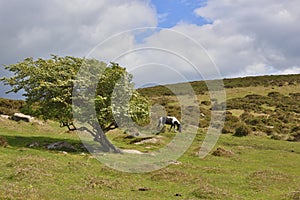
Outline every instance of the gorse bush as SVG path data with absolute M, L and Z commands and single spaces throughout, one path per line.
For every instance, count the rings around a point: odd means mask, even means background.
M 250 135 L 252 131 L 251 130 L 246 124 L 242 124 L 236 128 L 235 131 L 234 135 L 237 136 L 245 136 Z
M 0 114 L 11 115 L 17 112 L 21 112 L 20 111 L 25 105 L 25 101 L 21 100 L 16 100 L 6 99 L 0 98 Z

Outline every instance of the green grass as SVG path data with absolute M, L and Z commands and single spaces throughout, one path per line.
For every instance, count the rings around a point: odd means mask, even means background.
M 271 140 L 265 137 L 236 137 L 229 135 L 222 135 L 214 148 L 221 147 L 235 153 L 229 157 L 220 157 L 209 155 L 203 159 L 196 156 L 205 134 L 199 132 L 190 148 L 179 160 L 182 164 L 172 165 L 157 171 L 139 174 L 126 173 L 113 170 L 105 166 L 88 153 L 76 152 L 65 154 L 61 152 L 47 150 L 43 147 L 35 148 L 28 148 L 27 145 L 31 142 L 47 143 L 57 141 L 66 141 L 72 144 L 81 143 L 76 134 L 67 133 L 64 129 L 57 128 L 55 123 L 43 126 L 33 125 L 29 123 L 21 123 L 5 120 L 0 120 L 0 136 L 5 138 L 8 142 L 8 148 L 0 147 L 0 182 L 0 199 L 177 199 L 289 199 L 296 198 L 300 188 L 299 184 L 300 180 L 300 148 L 299 143 Z M 132 144 L 123 143 L 123 148 L 134 148 Z M 163 138 L 167 139 L 171 137 L 172 133 L 165 133 Z
M 300 199 L 300 147 L 299 142 L 294 142 L 270 139 L 274 134 L 288 136 L 293 129 L 297 133 L 300 116 L 297 97 L 289 94 L 299 92 L 300 87 L 299 80 L 300 75 L 278 76 L 250 77 L 224 80 L 226 93 L 232 115 L 226 116 L 229 128 L 234 130 L 234 126 L 246 123 L 256 133 L 265 131 L 269 134 L 254 134 L 244 137 L 236 137 L 231 134 L 221 135 L 213 150 L 204 159 L 200 159 L 197 154 L 204 139 L 207 126 L 210 119 L 210 99 L 204 82 L 195 82 L 191 83 L 197 95 L 200 109 L 205 115 L 200 121 L 202 126 L 190 147 L 178 160 L 181 164 L 177 165 L 173 164 L 156 171 L 145 173 L 127 173 L 114 170 L 104 165 L 83 149 L 79 137 L 74 133 L 68 132 L 64 129 L 59 128 L 59 124 L 50 121 L 43 126 L 34 123 L 16 122 L 0 118 L 0 199 L 131 199 L 183 199 L 187 200 L 200 199 L 276 199 Z M 111 141 L 121 149 L 134 149 L 150 153 L 158 150 L 174 138 L 174 134 L 167 131 L 156 135 L 148 134 L 160 141 L 155 144 L 133 144 L 143 139 L 139 138 L 129 138 L 119 130 L 115 130 L 107 134 Z M 162 86 L 140 90 L 143 94 L 148 95 L 151 102 L 163 105 L 168 113 L 176 116 L 181 114 L 177 98 L 169 91 Z M 65 141 L 78 148 L 78 151 L 65 152 L 45 149 L 44 145 L 59 141 Z M 233 153 L 226 156 L 217 156 L 211 155 L 218 147 Z M 38 141 L 39 147 L 29 148 L 28 145 Z M 274 96 L 268 97 L 269 92 L 279 92 L 279 96 Z M 1 146 L 2 141 L 7 141 L 7 147 Z M 194 114 L 192 108 L 190 114 L 192 119 Z M 249 109 L 246 114 L 243 105 Z M 115 158 L 122 158 L 118 154 Z

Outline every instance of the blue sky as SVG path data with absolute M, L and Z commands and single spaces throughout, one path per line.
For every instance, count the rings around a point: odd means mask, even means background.
M 177 24 L 182 22 L 184 23 L 188 23 L 195 24 L 200 26 L 204 24 L 209 23 L 205 18 L 199 16 L 198 17 L 194 11 L 194 10 L 200 7 L 205 5 L 206 1 L 204 0 L 196 0 L 192 1 L 184 0 L 151 0 L 151 2 L 156 9 L 159 20 L 158 26 L 164 28 L 169 28 L 173 27 Z

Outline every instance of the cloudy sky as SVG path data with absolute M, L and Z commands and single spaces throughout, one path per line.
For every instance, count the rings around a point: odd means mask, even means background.
M 147 0 L 6 0 L 0 0 L 0 52 L 1 76 L 6 76 L 10 74 L 3 70 L 3 66 L 21 61 L 26 57 L 47 58 L 52 54 L 85 57 L 93 57 L 107 62 L 115 61 L 126 67 L 133 74 L 138 87 L 144 86 L 148 84 L 161 84 L 192 80 L 206 79 L 222 77 L 233 77 L 255 75 L 300 73 L 300 28 L 299 24 L 300 14 L 300 0 L 283 1 L 277 0 Z M 7 95 L 3 92 L 9 88 L 0 85 L 0 97 L 20 98 L 20 95 L 11 94 Z M 144 28 L 146 27 L 160 27 L 158 28 Z

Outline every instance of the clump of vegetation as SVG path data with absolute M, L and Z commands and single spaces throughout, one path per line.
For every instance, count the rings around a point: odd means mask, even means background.
M 235 130 L 240 123 L 240 119 L 237 117 L 233 115 L 232 114 L 231 112 L 227 111 L 225 117 L 225 122 L 224 126 L 222 130 L 222 133 L 226 134 L 229 133 L 234 133 Z
M 234 153 L 232 151 L 224 149 L 224 148 L 219 147 L 219 148 L 216 149 L 212 154 L 212 155 L 220 157 L 229 157 L 233 155 Z
M 299 200 L 300 198 L 300 189 L 297 191 L 295 191 L 288 195 L 288 199 L 291 200 Z
M 7 147 L 8 143 L 6 139 L 4 137 L 0 136 L 0 146 L 5 147 Z
M 227 102 L 227 109 L 235 109 L 244 110 L 243 114 L 239 116 L 240 121 L 245 124 L 255 132 L 255 134 L 263 134 L 271 136 L 272 139 L 281 140 L 299 140 L 296 132 L 292 130 L 299 122 L 300 104 L 299 97 L 300 95 L 297 93 L 289 93 L 289 95 L 284 95 L 277 91 L 272 91 L 265 95 L 250 94 L 243 97 L 229 99 Z M 232 122 L 225 122 L 223 133 L 232 132 Z M 227 117 L 227 120 L 230 120 L 230 117 Z
M 202 104 L 206 106 L 210 106 L 211 105 L 211 101 L 201 101 L 201 105 Z
M 246 124 L 242 124 L 236 128 L 235 131 L 234 135 L 237 136 L 241 137 L 244 136 L 250 135 L 252 131 L 251 130 Z
M 25 105 L 25 101 L 21 100 L 16 100 L 0 98 L 0 114 L 9 115 L 11 115 L 17 112 L 21 112 L 20 111 Z

